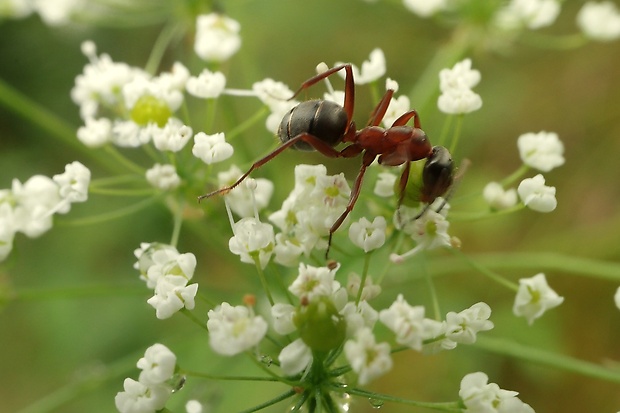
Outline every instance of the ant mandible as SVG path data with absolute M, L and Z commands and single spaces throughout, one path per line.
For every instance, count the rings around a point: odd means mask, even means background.
M 454 166 L 449 152 L 446 148 L 439 146 L 432 147 L 425 133 L 421 128 L 419 116 L 415 110 L 408 111 L 395 120 L 388 129 L 379 126 L 385 115 L 394 93 L 393 89 L 388 89 L 373 111 L 366 126 L 358 131 L 353 120 L 355 86 L 351 64 L 344 64 L 332 68 L 305 81 L 290 99 L 294 98 L 302 91 L 341 70 L 345 69 L 345 83 L 344 106 L 328 100 L 311 100 L 302 102 L 290 110 L 283 118 L 277 133 L 282 144 L 270 153 L 252 164 L 248 171 L 231 185 L 198 197 L 198 201 L 219 194 L 226 194 L 241 183 L 256 169 L 267 163 L 289 147 L 303 151 L 315 150 L 330 158 L 351 158 L 362 154 L 362 163 L 352 189 L 346 208 L 330 228 L 326 257 L 328 256 L 333 234 L 341 225 L 352 210 L 360 194 L 363 179 L 367 168 L 376 158 L 381 165 L 392 166 L 404 165 L 398 184 L 399 191 L 398 206 L 402 203 L 410 172 L 410 162 L 426 159 L 422 174 L 422 186 L 419 200 L 429 205 L 438 197 L 444 194 L 452 184 Z M 342 142 L 351 144 L 340 150 L 333 148 Z M 413 118 L 413 127 L 406 125 Z

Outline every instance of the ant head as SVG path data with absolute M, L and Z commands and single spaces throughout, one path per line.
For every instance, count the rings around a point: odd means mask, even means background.
M 432 147 L 432 153 L 428 158 L 424 166 L 422 175 L 423 181 L 423 185 L 421 197 L 422 201 L 430 204 L 438 197 L 446 193 L 453 181 L 454 163 L 450 153 L 445 147 L 439 146 Z

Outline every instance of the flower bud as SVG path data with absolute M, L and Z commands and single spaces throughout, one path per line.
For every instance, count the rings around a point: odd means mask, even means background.
M 300 333 L 300 337 L 308 347 L 315 351 L 327 352 L 341 345 L 345 338 L 346 330 L 346 323 L 342 315 L 338 313 L 337 309 L 329 297 L 318 297 L 306 306 L 301 306 L 297 311 L 293 320 Z

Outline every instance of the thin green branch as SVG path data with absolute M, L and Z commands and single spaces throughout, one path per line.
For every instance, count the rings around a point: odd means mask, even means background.
M 494 353 L 508 356 L 527 361 L 586 376 L 620 384 L 620 370 L 607 368 L 600 365 L 553 352 L 517 343 L 512 340 L 483 336 L 479 336 L 475 345 L 477 347 Z

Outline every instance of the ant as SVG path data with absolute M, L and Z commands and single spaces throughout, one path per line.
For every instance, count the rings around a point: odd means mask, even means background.
M 419 116 L 415 110 L 408 111 L 395 120 L 388 129 L 378 126 L 384 117 L 394 93 L 393 89 L 388 89 L 373 111 L 366 126 L 358 130 L 353 119 L 355 86 L 351 64 L 344 64 L 332 68 L 305 81 L 290 99 L 294 98 L 302 91 L 337 72 L 345 69 L 345 89 L 343 106 L 328 100 L 311 100 L 302 102 L 290 110 L 283 118 L 277 133 L 282 144 L 270 153 L 252 164 L 248 171 L 231 185 L 198 197 L 198 201 L 219 194 L 226 194 L 248 177 L 251 172 L 265 164 L 289 147 L 304 151 L 315 150 L 330 158 L 351 158 L 362 154 L 362 163 L 351 192 L 346 208 L 330 228 L 326 257 L 328 256 L 333 234 L 341 225 L 352 210 L 360 194 L 363 179 L 367 168 L 377 157 L 379 164 L 390 166 L 405 165 L 398 183 L 399 191 L 398 206 L 402 203 L 409 177 L 411 162 L 426 159 L 422 174 L 422 186 L 419 200 L 429 205 L 438 197 L 446 193 L 452 184 L 454 165 L 449 151 L 440 145 L 432 147 L 425 133 L 421 128 Z M 336 150 L 335 146 L 343 142 L 350 144 L 341 150 Z M 413 118 L 413 127 L 406 125 Z M 418 217 L 426 211 L 427 206 Z

